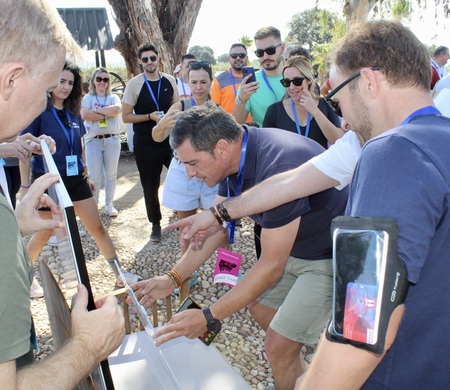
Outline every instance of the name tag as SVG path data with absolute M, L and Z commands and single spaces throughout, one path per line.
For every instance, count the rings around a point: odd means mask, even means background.
M 100 128 L 104 128 L 108 127 L 108 121 L 106 118 L 104 119 L 99 120 L 99 126 Z
M 75 155 L 69 155 L 67 156 L 66 157 L 66 175 L 69 176 L 74 176 L 78 175 L 78 165 L 77 156 Z

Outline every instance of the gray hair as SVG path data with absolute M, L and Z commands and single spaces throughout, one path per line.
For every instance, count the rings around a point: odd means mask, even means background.
M 1 33 L 0 46 L 0 64 L 11 62 L 17 62 L 24 63 L 31 73 L 35 74 L 46 69 L 49 61 L 53 60 L 55 54 L 64 50 L 69 54 L 82 58 L 81 50 L 71 35 L 57 11 L 44 0 L 2 0 L 0 11 L 0 29 Z M 24 56 L 24 52 L 29 54 Z
M 235 143 L 239 141 L 243 132 L 243 128 L 237 123 L 233 117 L 218 106 L 203 105 L 193 107 L 184 112 L 177 120 L 175 126 L 171 129 L 170 142 L 172 149 L 176 149 L 182 145 L 188 139 L 195 151 L 204 151 L 213 155 L 214 148 L 219 140 L 223 139 L 231 143 Z

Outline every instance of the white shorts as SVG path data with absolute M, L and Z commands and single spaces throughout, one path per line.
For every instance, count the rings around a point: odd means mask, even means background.
M 162 203 L 165 207 L 177 211 L 187 211 L 202 208 L 206 209 L 211 207 L 218 192 L 218 185 L 214 186 L 213 188 L 209 187 L 204 183 L 195 177 L 190 179 L 186 172 L 185 166 L 173 157 L 165 181 L 164 185 Z

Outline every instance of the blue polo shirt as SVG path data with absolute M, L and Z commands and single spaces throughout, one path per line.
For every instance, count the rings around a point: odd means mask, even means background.
M 287 224 L 298 218 L 302 217 L 296 239 L 291 252 L 291 256 L 309 260 L 331 259 L 332 243 L 330 231 L 330 225 L 333 218 L 344 213 L 347 197 L 347 190 L 330 189 L 308 197 L 298 199 L 262 213 L 250 216 L 252 219 L 266 229 L 278 228 Z M 293 133 L 271 129 L 262 129 L 244 126 L 248 131 L 248 142 L 244 166 L 242 192 L 270 177 L 279 173 L 294 169 L 325 150 L 322 146 L 310 139 Z M 237 183 L 237 175 L 231 175 L 229 179 L 230 192 L 233 196 Z M 227 197 L 227 183 L 225 179 L 219 186 L 219 195 Z

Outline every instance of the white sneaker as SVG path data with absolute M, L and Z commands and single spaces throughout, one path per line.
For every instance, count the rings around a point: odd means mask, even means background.
M 32 283 L 30 287 L 30 298 L 40 298 L 44 296 L 44 292 L 42 288 L 37 281 L 35 277 L 33 277 L 33 279 Z
M 108 203 L 110 204 L 105 205 L 105 210 L 111 218 L 112 217 L 116 217 L 118 216 L 118 212 L 117 209 L 115 209 L 112 203 Z
M 139 281 L 143 280 L 144 279 L 140 276 L 136 274 L 131 273 L 127 271 L 123 271 L 123 273 L 128 284 L 129 285 L 131 285 Z M 121 288 L 124 287 L 124 284 L 120 276 L 116 279 L 116 285 Z
M 48 243 L 49 245 L 54 246 L 58 245 L 58 241 L 56 236 L 54 235 L 52 235 L 49 240 Z

